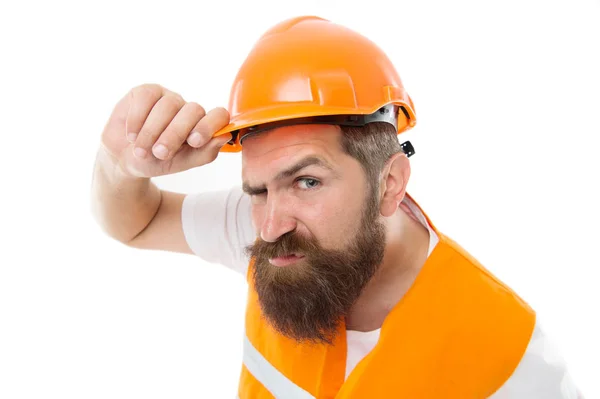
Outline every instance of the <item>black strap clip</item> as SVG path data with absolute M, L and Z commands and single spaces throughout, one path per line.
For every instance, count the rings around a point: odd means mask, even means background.
M 401 144 L 401 148 L 404 153 L 405 153 L 407 157 L 409 157 L 415 154 L 415 150 L 413 146 L 410 142 L 411 141 L 405 141 L 405 142 Z

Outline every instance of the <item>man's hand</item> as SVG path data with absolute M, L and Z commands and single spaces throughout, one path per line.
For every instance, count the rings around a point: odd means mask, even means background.
M 218 107 L 206 113 L 203 107 L 194 102 L 186 102 L 182 96 L 156 84 L 145 84 L 131 89 L 116 105 L 102 133 L 102 147 L 124 175 L 135 177 L 151 177 L 176 173 L 212 162 L 217 156 L 221 147 L 232 138 L 230 133 L 212 139 L 213 133 L 230 123 L 228 110 Z

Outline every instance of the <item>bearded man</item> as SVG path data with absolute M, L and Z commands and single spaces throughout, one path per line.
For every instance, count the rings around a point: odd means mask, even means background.
M 229 107 L 205 111 L 203 107 L 157 84 L 136 86 L 117 103 L 104 130 L 96 164 L 93 188 L 94 212 L 100 224 L 110 236 L 131 247 L 189 253 L 241 272 L 249 285 L 239 398 L 578 398 L 578 394 L 563 363 L 547 357 L 548 345 L 532 307 L 449 237 L 440 232 L 407 191 L 413 146 L 397 137 L 416 125 L 415 107 L 390 59 L 369 38 L 319 17 L 299 17 L 277 23 L 260 38 L 240 68 L 232 86 Z M 242 184 L 225 191 L 184 194 L 160 191 L 150 178 L 205 165 L 224 152 L 242 152 Z

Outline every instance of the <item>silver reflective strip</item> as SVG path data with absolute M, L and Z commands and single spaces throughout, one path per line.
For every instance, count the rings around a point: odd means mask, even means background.
M 251 374 L 273 395 L 277 398 L 294 399 L 315 399 L 312 395 L 291 381 L 267 361 L 257 349 L 256 349 L 245 335 L 243 349 L 243 363 Z

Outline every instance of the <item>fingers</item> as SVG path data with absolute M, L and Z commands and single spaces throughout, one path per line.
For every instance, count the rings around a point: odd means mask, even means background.
M 169 125 L 181 109 L 186 103 L 180 95 L 172 93 L 168 93 L 159 99 L 150 112 L 136 138 L 134 146 L 134 154 L 140 158 L 144 158 L 149 154 L 157 139 Z
M 152 152 L 155 157 L 162 160 L 166 160 L 171 158 L 177 153 L 188 137 L 192 130 L 205 115 L 205 111 L 203 107 L 194 102 L 188 102 L 181 108 L 174 118 L 168 125 L 160 135 L 158 139 L 152 146 Z
M 229 113 L 225 108 L 217 107 L 208 112 L 197 124 L 188 138 L 187 141 L 189 145 L 195 148 L 201 147 L 211 140 L 213 134 L 229 123 L 230 119 Z
M 126 126 L 125 133 L 128 141 L 132 143 L 135 142 L 138 134 L 141 130 L 148 116 L 155 105 L 163 95 L 165 91 L 160 85 L 154 84 L 146 84 L 133 88 L 129 93 L 129 108 L 126 120 Z
M 207 113 L 202 106 L 194 102 L 186 102 L 180 95 L 155 84 L 146 84 L 132 89 L 129 95 L 129 106 L 126 123 L 127 141 L 133 144 L 133 155 L 139 159 L 152 159 L 172 162 L 163 166 L 169 168 L 174 164 L 184 164 L 194 165 L 206 163 L 205 159 L 214 160 L 222 146 L 231 139 L 231 135 L 226 135 L 212 140 L 214 133 L 227 125 L 230 120 L 229 112 L 224 107 L 218 107 Z

